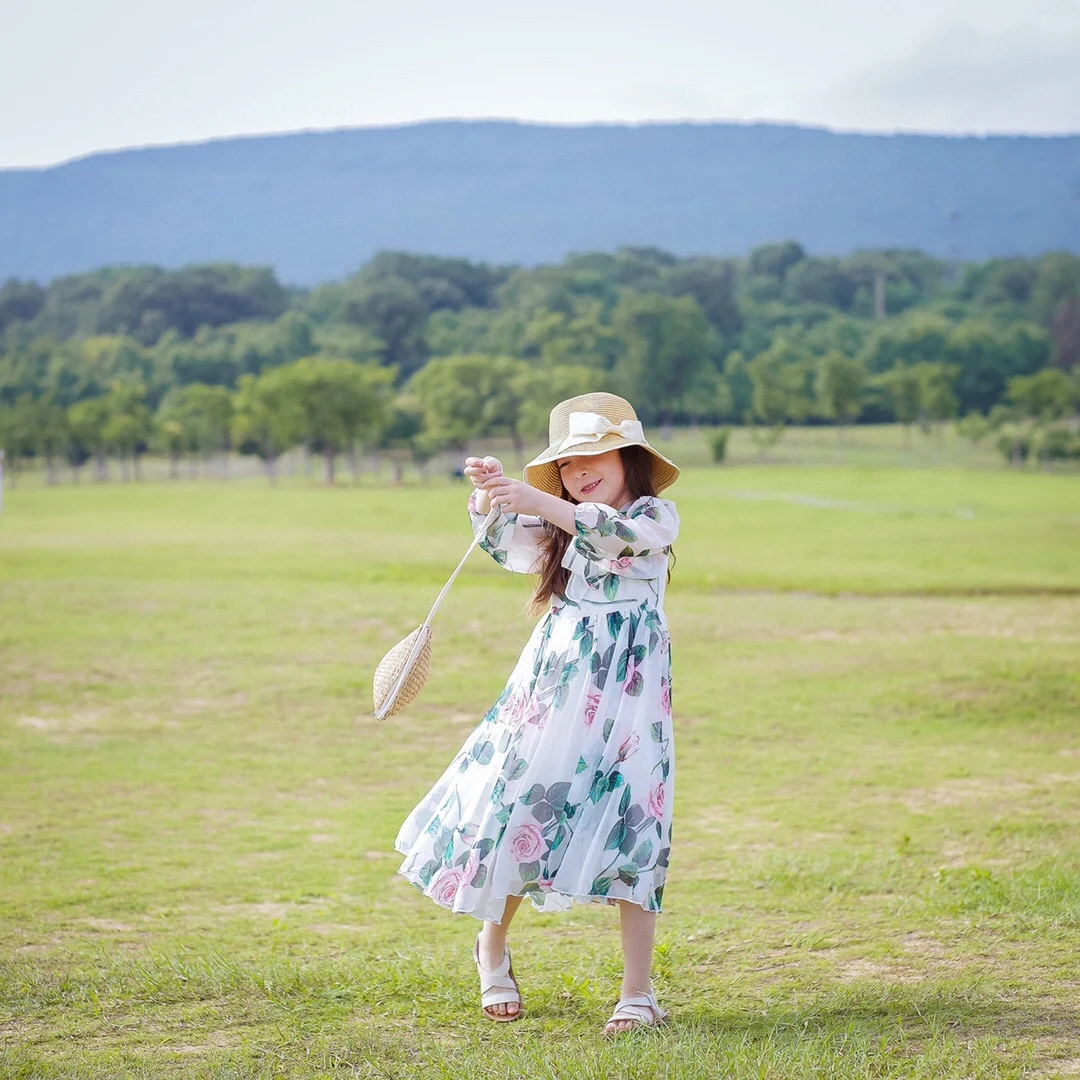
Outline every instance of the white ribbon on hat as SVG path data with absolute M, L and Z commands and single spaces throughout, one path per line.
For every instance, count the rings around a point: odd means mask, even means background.
M 570 412 L 568 420 L 568 434 L 561 445 L 562 450 L 582 443 L 598 441 L 608 434 L 618 434 L 630 441 L 643 443 L 645 439 L 643 427 L 639 420 L 631 418 L 616 423 L 597 413 L 583 412 Z

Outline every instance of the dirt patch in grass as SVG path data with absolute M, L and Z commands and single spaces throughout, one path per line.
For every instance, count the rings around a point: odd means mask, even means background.
M 910 789 L 901 796 L 901 802 L 913 813 L 930 813 L 937 808 L 959 806 L 975 801 L 983 801 L 991 799 L 1010 799 L 1019 800 L 1046 785 L 1074 784 L 1080 782 L 1080 774 L 1045 773 L 1041 775 L 1038 782 L 1007 778 L 961 778 L 947 781 L 931 789 Z

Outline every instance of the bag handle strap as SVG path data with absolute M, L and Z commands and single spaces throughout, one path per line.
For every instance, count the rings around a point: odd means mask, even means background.
M 472 541 L 458 565 L 438 595 L 422 626 L 429 627 L 434 617 L 450 588 L 464 566 L 472 551 L 486 535 L 491 524 L 499 514 L 499 508 L 492 507 L 486 517 L 480 529 L 476 532 Z

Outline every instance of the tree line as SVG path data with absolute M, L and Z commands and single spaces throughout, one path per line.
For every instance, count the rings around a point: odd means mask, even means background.
M 104 470 L 117 458 L 124 474 L 137 475 L 139 456 L 151 450 L 169 455 L 174 467 L 231 449 L 261 457 L 271 475 L 280 453 L 299 444 L 324 456 L 330 474 L 337 456 L 378 448 L 396 462 L 421 461 L 481 434 L 505 434 L 518 446 L 543 435 L 550 404 L 570 394 L 603 387 L 627 395 L 648 423 L 746 423 L 763 447 L 796 422 L 852 423 L 898 421 L 909 431 L 961 417 L 961 430 L 977 441 L 992 433 L 1009 459 L 1080 457 L 1074 418 L 1080 395 L 1080 259 L 1066 252 L 958 266 L 912 251 L 861 252 L 844 258 L 814 257 L 793 241 L 760 246 L 744 259 L 679 258 L 649 247 L 570 256 L 557 266 L 512 267 L 385 251 L 347 280 L 307 289 L 286 288 L 270 270 L 225 264 L 182 268 L 118 267 L 59 278 L 47 285 L 13 279 L 0 287 L 0 441 L 11 463 L 38 457 L 51 477 L 62 462 Z

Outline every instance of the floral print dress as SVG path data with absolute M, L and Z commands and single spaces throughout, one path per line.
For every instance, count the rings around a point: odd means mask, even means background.
M 647 495 L 619 510 L 595 502 L 575 506 L 576 531 L 562 563 L 571 573 L 564 597 L 556 597 L 533 631 L 502 692 L 442 776 L 402 825 L 395 846 L 405 857 L 399 872 L 441 906 L 486 920 L 501 921 L 507 895 L 528 896 L 541 911 L 566 910 L 575 902 L 628 900 L 660 912 L 670 853 L 673 782 L 670 645 L 663 605 L 669 550 L 679 530 L 674 503 Z M 544 523 L 537 517 L 499 512 L 479 545 L 509 571 L 532 573 L 539 555 Z M 468 504 L 474 532 L 483 527 L 485 516 L 476 512 L 475 493 Z

